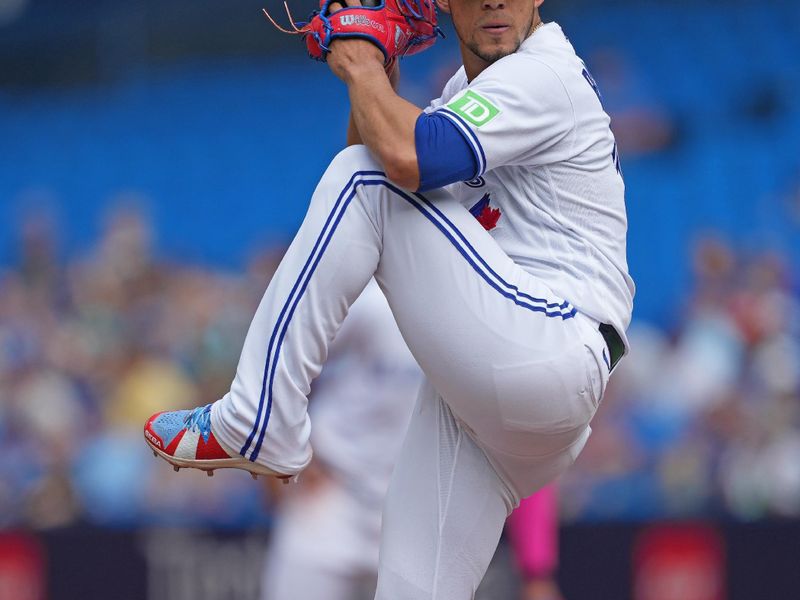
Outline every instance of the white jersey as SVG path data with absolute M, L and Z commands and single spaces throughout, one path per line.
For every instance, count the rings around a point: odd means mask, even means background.
M 623 338 L 631 316 L 634 285 L 627 271 L 624 189 L 615 142 L 594 81 L 557 23 L 547 23 L 525 40 L 517 52 L 496 61 L 469 83 L 463 67 L 447 83 L 440 98 L 434 100 L 425 112 L 437 111 L 456 124 L 473 149 L 480 170 L 475 180 L 446 187 L 468 209 L 494 211 L 487 228 L 506 253 L 518 264 L 583 313 L 601 322 L 612 323 Z

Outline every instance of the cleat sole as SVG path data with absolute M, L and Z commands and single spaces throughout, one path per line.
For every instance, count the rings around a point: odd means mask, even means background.
M 293 479 L 294 475 L 288 475 L 274 471 L 264 466 L 250 461 L 241 457 L 232 457 L 224 459 L 210 460 L 199 460 L 183 459 L 171 456 L 156 447 L 145 437 L 146 442 L 156 456 L 161 458 L 171 465 L 176 472 L 183 468 L 191 468 L 205 471 L 209 477 L 213 475 L 213 471 L 217 469 L 228 468 L 238 469 L 246 471 L 255 479 L 260 475 L 277 477 L 287 483 Z

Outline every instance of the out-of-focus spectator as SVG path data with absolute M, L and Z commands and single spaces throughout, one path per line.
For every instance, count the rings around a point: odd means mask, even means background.
M 309 600 L 349 600 L 374 596 L 377 581 L 382 509 L 392 471 L 401 447 L 422 380 L 422 374 L 398 330 L 387 302 L 376 283 L 372 281 L 352 306 L 331 348 L 330 358 L 315 386 L 310 405 L 314 459 L 296 487 L 272 486 L 279 499 L 276 524 L 265 564 L 262 591 L 262 600 L 287 600 L 298 598 Z
M 39 214 L 32 215 L 21 229 L 17 263 L 0 272 L 0 515 L 0 527 L 26 524 L 36 528 L 58 527 L 82 520 L 110 525 L 149 522 L 211 523 L 222 526 L 263 521 L 257 487 L 224 476 L 202 484 L 203 494 L 186 485 L 169 493 L 170 470 L 149 459 L 141 443 L 141 425 L 146 416 L 168 404 L 190 406 L 215 399 L 230 382 L 247 325 L 264 283 L 253 284 L 248 277 L 158 261 L 153 250 L 154 234 L 146 217 L 128 197 L 123 207 L 112 211 L 98 242 L 83 256 L 63 264 L 57 254 L 55 221 Z M 237 502 L 223 502 L 235 490 Z
M 281 253 L 274 250 L 255 258 L 248 269 L 238 274 L 161 261 L 154 250 L 156 236 L 144 214 L 128 201 L 124 208 L 112 212 L 96 244 L 83 255 L 66 261 L 59 255 L 57 222 L 42 213 L 32 215 L 21 228 L 16 263 L 0 268 L 0 528 L 25 524 L 42 529 L 82 520 L 108 524 L 163 523 L 250 524 L 264 519 L 257 485 L 223 473 L 212 479 L 174 472 L 148 457 L 139 437 L 142 417 L 168 405 L 194 406 L 219 398 L 230 384 L 250 317 Z M 630 332 L 633 351 L 620 366 L 593 425 L 594 433 L 585 452 L 565 479 L 561 499 L 564 519 L 675 517 L 720 514 L 744 519 L 800 515 L 800 322 L 800 300 L 794 274 L 783 256 L 773 253 L 746 254 L 712 234 L 698 239 L 693 256 L 694 283 L 671 332 L 636 321 Z
M 629 331 L 633 352 L 622 364 L 598 415 L 594 435 L 576 466 L 565 478 L 566 513 L 570 519 L 673 517 L 726 514 L 744 519 L 800 515 L 800 407 L 800 304 L 786 264 L 775 254 L 742 255 L 722 240 L 709 235 L 697 242 L 694 258 L 695 287 L 676 330 L 670 334 L 638 324 Z

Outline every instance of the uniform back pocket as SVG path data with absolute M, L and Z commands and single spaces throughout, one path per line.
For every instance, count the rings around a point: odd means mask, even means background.
M 499 413 L 505 428 L 510 431 L 525 431 L 534 433 L 558 435 L 578 429 L 583 430 L 594 414 L 602 391 L 596 361 L 590 349 L 582 344 L 577 344 L 559 355 L 542 360 L 498 367 L 493 369 L 494 383 Z

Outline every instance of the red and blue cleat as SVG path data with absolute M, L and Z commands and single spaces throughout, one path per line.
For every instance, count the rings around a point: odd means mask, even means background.
M 235 468 L 248 471 L 254 479 L 259 475 L 270 475 L 285 479 L 290 477 L 248 460 L 224 447 L 216 438 L 212 431 L 210 422 L 211 404 L 191 410 L 183 410 L 160 412 L 149 418 L 144 427 L 144 437 L 155 456 L 159 456 L 171 464 L 176 471 L 185 468 L 201 469 L 211 477 L 215 469 L 226 468 Z

